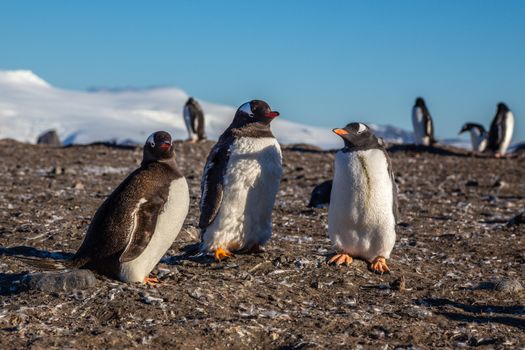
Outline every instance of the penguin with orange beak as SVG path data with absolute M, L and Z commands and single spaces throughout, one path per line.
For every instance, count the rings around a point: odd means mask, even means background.
M 394 246 L 396 235 L 395 229 L 398 214 L 397 203 L 397 189 L 394 179 L 391 163 L 381 138 L 377 138 L 372 132 L 367 125 L 360 123 L 352 123 L 341 129 L 332 130 L 344 140 L 344 147 L 336 153 L 334 168 L 334 176 L 328 215 L 328 233 L 337 253 L 330 259 L 330 263 L 351 265 L 353 258 L 360 258 L 369 262 L 371 270 L 378 273 L 385 273 L 390 271 L 386 263 Z

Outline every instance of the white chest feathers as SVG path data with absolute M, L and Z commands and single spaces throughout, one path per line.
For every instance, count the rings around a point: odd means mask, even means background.
M 414 132 L 414 140 L 417 145 L 423 145 L 427 146 L 430 145 L 430 135 L 432 131 L 430 125 L 426 120 L 424 116 L 423 110 L 419 107 L 414 107 L 412 113 L 412 120 Z
M 335 162 L 335 171 L 328 217 L 329 237 L 337 250 L 369 261 L 378 256 L 389 257 L 395 242 L 395 218 L 393 208 L 393 184 L 389 173 L 387 160 L 382 150 L 373 149 L 353 152 L 337 152 Z
M 223 199 L 216 217 L 210 226 L 206 228 L 203 238 L 203 248 L 209 251 L 215 250 L 219 247 L 233 251 L 252 248 L 257 245 L 262 245 L 270 238 L 272 231 L 272 212 L 282 173 L 282 156 L 280 147 L 275 138 L 252 138 L 244 137 L 236 140 L 230 147 L 230 155 L 223 181 Z
M 483 132 L 476 128 L 473 128 L 470 130 L 470 134 L 472 147 L 474 151 L 483 152 L 485 149 L 487 145 L 487 137 L 486 133 Z
M 128 262 L 122 263 L 120 267 L 120 279 L 125 282 L 142 282 L 145 276 L 146 278 L 173 243 L 181 229 L 189 209 L 189 192 L 187 183 L 185 178 L 180 178 L 170 183 L 168 199 L 162 211 L 157 218 L 157 222 L 154 233 L 149 243 L 141 254 L 133 260 Z
M 512 112 L 508 111 L 505 115 L 500 125 L 498 125 L 499 131 L 502 136 L 502 141 L 500 145 L 498 150 L 501 154 L 505 154 L 511 142 L 513 133 L 514 125 L 514 117 Z

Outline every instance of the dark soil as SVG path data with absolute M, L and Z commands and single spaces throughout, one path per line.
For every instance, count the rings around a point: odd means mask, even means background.
M 55 258 L 67 256 L 79 247 L 91 217 L 104 198 L 141 160 L 141 150 L 117 149 L 102 145 L 62 148 L 22 144 L 4 139 L 0 144 L 0 301 L 0 348 L 73 349 L 109 348 L 269 348 L 295 349 L 316 348 L 414 348 L 459 347 L 514 348 L 525 346 L 525 294 L 523 290 L 525 271 L 525 225 L 518 220 L 507 223 L 525 210 L 525 156 L 503 159 L 469 156 L 468 152 L 447 149 L 441 152 L 404 147 L 392 148 L 392 159 L 398 183 L 401 220 L 397 230 L 397 241 L 389 263 L 391 274 L 379 275 L 370 272 L 365 262 L 357 260 L 349 267 L 333 267 L 325 263 L 332 251 L 327 235 L 327 210 L 306 208 L 313 186 L 331 178 L 334 153 L 297 146 L 284 150 L 284 176 L 274 209 L 274 234 L 264 253 L 253 255 L 238 255 L 220 264 L 210 259 L 183 257 L 182 248 L 197 241 L 198 200 L 201 171 L 211 144 L 177 144 L 179 166 L 189 181 L 192 207 L 183 230 L 155 272 L 162 282 L 158 287 L 122 283 L 98 276 L 94 287 L 68 292 L 20 291 L 18 282 L 24 273 L 36 271 L 12 255 Z

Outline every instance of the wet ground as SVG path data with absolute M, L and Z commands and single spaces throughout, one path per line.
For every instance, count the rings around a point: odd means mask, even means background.
M 318 348 L 427 348 L 444 347 L 513 348 L 525 346 L 525 292 L 518 287 L 525 284 L 525 224 L 506 225 L 508 221 L 525 210 L 525 154 L 507 160 L 468 156 L 467 152 L 451 149 L 435 151 L 402 146 L 393 147 L 391 154 L 399 188 L 400 222 L 397 228 L 397 241 L 389 263 L 391 274 L 378 275 L 369 271 L 365 262 L 357 260 L 349 267 L 331 267 L 325 262 L 332 252 L 327 235 L 327 210 L 306 208 L 310 193 L 314 186 L 331 177 L 334 153 L 296 147 L 284 150 L 284 174 L 274 211 L 274 234 L 264 253 L 253 255 L 239 255 L 220 263 L 207 259 L 190 259 L 183 256 L 182 248 L 196 242 L 200 175 L 211 144 L 177 144 L 179 166 L 189 181 L 192 205 L 183 230 L 155 272 L 162 282 L 158 287 L 128 284 L 99 277 L 93 287 L 67 292 L 20 291 L 16 286 L 21 274 L 34 270 L 11 255 L 57 258 L 76 251 L 97 207 L 119 182 L 141 161 L 141 150 L 119 149 L 103 146 L 59 148 L 23 144 L 3 139 L 0 143 L 0 302 L 0 348 L 153 348 L 272 348 L 295 349 Z

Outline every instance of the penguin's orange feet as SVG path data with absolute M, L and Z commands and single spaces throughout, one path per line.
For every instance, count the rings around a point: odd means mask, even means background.
M 334 264 L 338 265 L 345 264 L 348 266 L 352 263 L 353 260 L 352 257 L 347 254 L 343 253 L 339 254 L 337 254 L 334 256 L 329 260 L 329 264 Z
M 219 247 L 219 248 L 215 250 L 214 257 L 215 255 L 216 260 L 220 261 L 233 255 L 232 253 L 226 250 L 221 247 Z
M 386 263 L 386 259 L 382 256 L 378 256 L 371 262 L 370 269 L 374 272 L 382 274 L 385 273 L 390 273 L 390 269 L 388 267 Z
M 147 285 L 154 286 L 161 283 L 160 282 L 159 279 L 155 277 L 145 277 L 143 281 L 143 284 Z

